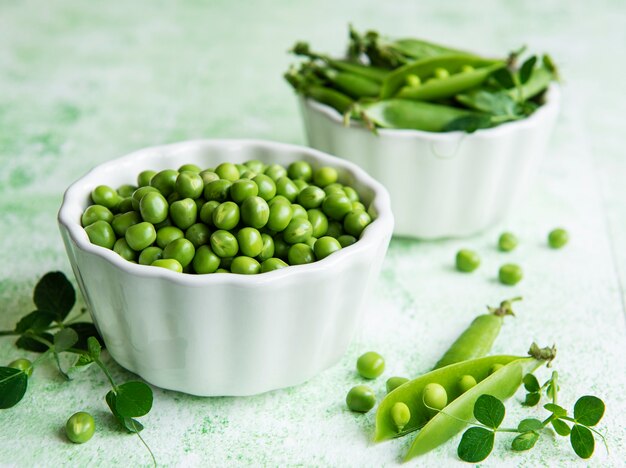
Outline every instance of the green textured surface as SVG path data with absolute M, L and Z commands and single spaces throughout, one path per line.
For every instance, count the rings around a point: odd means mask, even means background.
M 338 52 L 344 42 L 347 21 L 400 35 L 417 35 L 495 54 L 527 43 L 532 50 L 548 50 L 561 65 L 564 82 L 562 112 L 548 155 L 524 208 L 498 227 L 470 240 L 426 243 L 394 239 L 362 331 L 340 363 L 304 385 L 255 397 L 204 399 L 156 389 L 154 409 L 146 418 L 144 435 L 161 465 L 268 465 L 369 466 L 396 465 L 412 438 L 372 445 L 374 414 L 350 414 L 344 407 L 345 392 L 360 380 L 352 369 L 357 355 L 372 348 L 387 357 L 386 374 L 372 384 L 381 396 L 388 375 L 414 375 L 429 368 L 464 327 L 486 305 L 517 294 L 526 296 L 516 319 L 507 321 L 493 352 L 524 353 L 532 340 L 559 346 L 558 368 L 562 381 L 561 402 L 569 407 L 581 394 L 592 393 L 604 398 L 608 409 L 601 426 L 606 431 L 610 455 L 599 445 L 590 466 L 620 466 L 626 458 L 625 335 L 624 312 L 626 272 L 626 159 L 623 154 L 624 62 L 617 57 L 626 42 L 626 8 L 620 0 L 541 2 L 399 2 L 186 1 L 37 2 L 3 0 L 0 4 L 0 213 L 3 269 L 0 275 L 0 330 L 9 328 L 32 307 L 30 295 L 36 279 L 51 268 L 71 273 L 55 220 L 64 188 L 94 165 L 141 147 L 197 137 L 257 137 L 303 144 L 304 139 L 293 94 L 280 77 L 290 59 L 284 52 L 296 39 L 308 39 L 319 49 Z M 119 433 L 105 407 L 106 382 L 96 369 L 88 369 L 70 382 L 62 382 L 51 366 L 40 366 L 31 380 L 26 398 L 13 409 L 0 412 L 0 465 L 32 466 L 148 464 L 150 460 L 136 438 Z M 509 437 L 503 436 L 487 465 L 562 466 L 578 463 L 567 442 L 543 437 L 532 452 L 514 455 L 507 448 Z M 65 440 L 61 430 L 67 417 L 79 409 L 94 413 L 99 430 L 89 443 L 76 447 Z M 476 273 L 464 276 L 451 269 L 455 251 L 463 245 L 480 251 L 484 263 Z M 514 289 L 496 283 L 497 267 L 510 259 L 523 265 L 527 277 Z M 459 464 L 454 441 L 412 463 L 430 466 Z M 570 229 L 572 241 L 563 251 L 550 251 L 544 242 L 548 231 L 559 224 Z M 506 228 L 520 235 L 520 247 L 509 255 L 496 252 L 497 235 Z M 536 414 L 517 405 L 518 395 L 508 407 L 507 424 Z M 0 362 L 23 355 L 8 338 L 0 338 Z M 123 380 L 131 376 L 112 362 L 115 376 Z

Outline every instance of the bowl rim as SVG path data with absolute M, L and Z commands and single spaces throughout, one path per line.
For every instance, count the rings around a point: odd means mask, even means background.
M 381 240 L 391 237 L 394 223 L 389 194 L 384 186 L 355 164 L 315 149 L 303 146 L 260 139 L 194 139 L 168 144 L 142 148 L 115 159 L 104 162 L 94 167 L 70 185 L 64 193 L 63 200 L 57 216 L 59 225 L 66 229 L 72 241 L 78 249 L 99 257 L 125 273 L 146 278 L 161 279 L 186 286 L 199 287 L 210 285 L 234 285 L 242 287 L 253 287 L 286 280 L 304 279 L 315 274 L 327 274 L 328 270 L 361 255 L 375 256 L 369 251 L 373 247 L 377 247 Z M 305 153 L 320 163 L 344 169 L 350 173 L 361 183 L 373 191 L 372 205 L 378 216 L 367 227 L 358 241 L 321 260 L 306 265 L 292 265 L 288 267 L 256 275 L 228 274 L 207 274 L 203 275 L 178 273 L 167 269 L 132 263 L 124 259 L 112 250 L 91 243 L 82 225 L 74 219 L 76 210 L 83 211 L 81 197 L 91 192 L 100 173 L 121 164 L 140 164 L 154 156 L 180 155 L 179 150 L 186 148 L 196 148 L 200 146 L 221 147 L 227 153 L 227 149 L 241 146 L 256 147 L 285 152 Z
M 523 128 L 535 125 L 543 119 L 545 115 L 558 109 L 561 94 L 560 87 L 557 83 L 550 83 L 546 93 L 546 101 L 529 116 L 520 120 L 504 123 L 492 128 L 480 129 L 472 133 L 467 133 L 462 131 L 440 132 L 433 132 L 411 129 L 400 129 L 378 128 L 377 133 L 379 137 L 403 138 L 416 138 L 434 141 L 456 141 L 459 137 L 476 139 L 498 137 L 504 134 L 511 133 Z M 353 128 L 370 132 L 364 125 L 351 119 L 348 127 L 344 124 L 343 115 L 333 108 L 309 98 L 297 95 L 301 102 L 311 109 L 323 115 L 343 128 Z

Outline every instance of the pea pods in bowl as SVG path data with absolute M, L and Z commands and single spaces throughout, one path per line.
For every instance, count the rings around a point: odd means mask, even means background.
M 98 166 L 68 188 L 58 216 L 60 229 L 73 270 L 86 303 L 111 355 L 119 364 L 157 386 L 202 396 L 249 395 L 302 383 L 339 360 L 352 338 L 366 302 L 366 294 L 378 276 L 393 229 L 393 218 L 388 194 L 384 187 L 353 164 L 309 148 L 256 140 L 198 140 L 144 149 Z M 192 275 L 129 262 L 115 251 L 91 243 L 80 222 L 93 189 L 103 184 L 113 187 L 134 183 L 137 175 L 147 170 L 159 171 L 189 163 L 212 168 L 225 161 L 240 163 L 249 160 L 286 165 L 293 161 L 305 160 L 315 167 L 329 166 L 337 170 L 340 180 L 354 188 L 366 204 L 373 219 L 354 244 L 341 249 L 314 263 L 292 266 L 253 276 L 233 274 Z

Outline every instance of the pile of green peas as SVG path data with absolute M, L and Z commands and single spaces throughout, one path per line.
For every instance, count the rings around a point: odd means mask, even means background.
M 266 164 L 256 159 L 240 164 L 224 162 L 213 168 L 203 169 L 194 164 L 184 164 L 176 170 L 170 169 L 159 171 L 145 170 L 138 175 L 136 186 L 124 185 L 115 189 L 101 184 L 90 193 L 93 203 L 84 211 L 81 221 L 91 243 L 113 250 L 128 261 L 165 268 L 178 272 L 202 274 L 215 273 L 257 274 L 295 265 L 312 263 L 356 242 L 372 219 L 355 188 L 338 183 L 339 175 L 334 167 L 314 167 L 306 161 L 296 161 L 285 167 L 279 164 Z

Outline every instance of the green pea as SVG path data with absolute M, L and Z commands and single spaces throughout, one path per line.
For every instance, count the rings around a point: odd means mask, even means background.
M 197 172 L 187 171 L 181 171 L 176 179 L 175 190 L 182 198 L 186 198 L 197 199 L 203 194 L 204 182 L 201 176 Z
M 140 214 L 134 211 L 130 211 L 128 212 L 119 214 L 114 216 L 111 224 L 114 231 L 116 235 L 121 237 L 125 236 L 126 230 L 131 226 L 137 224 L 142 221 Z
M 301 179 L 292 179 L 294 183 L 298 189 L 298 193 L 299 193 L 305 188 L 310 185 L 307 182 Z
M 258 160 L 249 160 L 244 163 L 244 166 L 250 170 L 259 174 L 263 173 L 265 169 L 265 165 L 262 161 Z
M 313 174 L 313 170 L 311 166 L 308 162 L 304 161 L 295 161 L 288 166 L 288 176 L 293 180 L 302 180 L 307 181 L 311 180 Z
M 357 240 L 354 236 L 348 235 L 340 235 L 337 239 L 342 248 L 344 248 L 354 244 Z
M 505 264 L 500 267 L 498 275 L 499 280 L 502 284 L 509 285 L 514 285 L 518 283 L 523 277 L 523 272 L 520 266 L 515 264 Z
M 403 429 L 410 420 L 411 414 L 409 407 L 405 403 L 401 402 L 396 402 L 392 407 L 390 411 L 391 417 L 399 433 Z
M 99 220 L 105 221 L 108 223 L 112 223 L 114 216 L 112 212 L 106 207 L 101 205 L 91 205 L 86 208 L 81 218 L 81 223 L 83 227 L 85 227 Z
M 490 375 L 496 372 L 504 367 L 504 365 L 500 363 L 496 363 L 491 366 L 489 370 L 489 375 Z
M 137 185 L 140 187 L 150 186 L 150 182 L 152 178 L 156 175 L 157 172 L 153 170 L 146 170 L 139 173 L 137 179 Z
M 306 219 L 298 218 L 294 218 L 290 222 L 283 232 L 283 238 L 287 243 L 292 244 L 304 242 L 310 237 L 312 236 L 313 228 L 310 222 Z
M 117 208 L 118 213 L 126 213 L 134 210 L 133 206 L 133 202 L 132 195 L 131 197 L 123 198 Z
M 342 221 L 345 216 L 353 210 L 352 202 L 350 200 L 344 193 L 332 193 L 326 196 L 322 205 L 322 209 L 326 215 L 335 220 Z
M 461 71 L 462 73 L 466 73 L 474 71 L 475 69 L 472 65 L 466 64 L 461 67 Z
M 500 251 L 507 252 L 514 250 L 518 244 L 518 240 L 516 236 L 512 233 L 508 232 L 503 232 L 500 236 L 498 240 L 498 247 Z
M 282 166 L 278 164 L 272 164 L 266 168 L 264 174 L 271 178 L 276 182 L 280 179 L 287 176 L 287 170 Z
M 311 209 L 307 211 L 307 215 L 308 219 L 311 224 L 313 229 L 312 236 L 319 238 L 325 235 L 328 229 L 328 219 L 322 211 L 318 209 Z
M 259 255 L 263 248 L 263 241 L 261 233 L 256 228 L 246 227 L 239 230 L 237 234 L 237 239 L 241 253 L 248 257 L 255 257 Z
M 137 253 L 135 250 L 131 249 L 127 242 L 125 238 L 118 238 L 113 247 L 113 250 L 126 260 L 131 261 L 135 261 L 137 257 Z
M 231 257 L 225 257 L 220 259 L 220 267 L 226 269 L 230 271 L 231 266 L 233 261 L 235 257 L 233 256 L 229 256 Z
M 158 229 L 156 237 L 156 242 L 159 247 L 163 249 L 170 243 L 175 240 L 185 237 L 183 231 L 179 228 L 175 226 L 166 226 Z
M 142 222 L 129 227 L 126 232 L 125 238 L 129 246 L 136 251 L 140 251 L 153 244 L 156 239 L 156 231 L 153 225 L 147 222 Z
M 108 249 L 112 249 L 116 240 L 115 234 L 110 224 L 102 220 L 98 220 L 84 228 L 88 236 L 91 243 Z
M 317 238 L 315 237 L 309 237 L 304 243 L 313 249 L 314 249 L 315 243 L 317 242 Z
M 208 201 L 215 200 L 219 202 L 223 202 L 227 200 L 229 196 L 229 193 L 232 182 L 228 180 L 224 179 L 217 179 L 219 180 L 212 181 L 205 185 L 204 190 L 204 198 Z
M 359 202 L 360 200 L 359 196 L 355 189 L 352 189 L 354 188 L 347 186 L 343 186 L 343 190 L 345 194 L 351 202 Z
M 213 226 L 213 220 L 212 218 L 214 210 L 220 205 L 220 202 L 216 200 L 211 200 L 204 203 L 200 211 L 199 217 L 202 222 L 209 226 Z
M 208 245 L 201 245 L 196 251 L 192 264 L 194 271 L 198 274 L 206 274 L 213 273 L 220 267 L 220 258 L 211 249 Z
M 551 248 L 556 249 L 561 248 L 566 245 L 569 239 L 569 234 L 565 229 L 561 228 L 556 228 L 549 233 L 548 238 L 548 243 Z
M 219 175 L 218 175 L 214 172 L 210 170 L 204 170 L 199 173 L 199 174 L 202 179 L 205 186 L 209 183 L 220 179 Z
M 231 201 L 227 201 L 216 207 L 212 214 L 213 225 L 219 229 L 230 230 L 238 225 L 240 218 L 240 210 L 238 205 Z
M 32 362 L 25 358 L 20 358 L 8 363 L 8 367 L 20 370 L 24 372 L 28 377 L 32 376 L 33 369 Z
M 385 366 L 385 362 L 382 356 L 375 352 L 371 351 L 363 354 L 357 360 L 356 367 L 359 374 L 366 379 L 374 379 L 378 377 L 383 373 Z
M 233 183 L 230 189 L 230 196 L 233 201 L 239 204 L 243 202 L 246 198 L 258 195 L 258 187 L 254 181 L 246 179 L 239 179 Z
M 261 264 L 261 272 L 264 273 L 284 268 L 290 266 L 282 260 L 278 258 L 270 258 L 265 260 Z
M 464 393 L 478 384 L 476 380 L 473 376 L 469 375 L 463 375 L 459 380 L 459 388 L 462 393 Z
M 101 185 L 94 188 L 91 194 L 91 198 L 94 204 L 103 206 L 111 210 L 115 210 L 123 198 L 112 188 L 105 185 Z
M 446 69 L 439 67 L 437 68 L 435 68 L 434 73 L 435 77 L 439 79 L 444 79 L 449 77 L 450 75 L 449 71 Z
M 300 205 L 306 209 L 310 209 L 319 207 L 322 203 L 326 195 L 324 191 L 319 187 L 311 185 L 304 188 L 298 195 L 297 200 Z
M 288 252 L 288 263 L 291 265 L 298 265 L 311 263 L 315 261 L 315 257 L 313 249 L 308 245 L 304 243 L 296 243 L 291 246 Z
M 283 196 L 290 202 L 294 202 L 299 194 L 300 190 L 296 184 L 290 178 L 286 177 L 282 177 L 276 180 L 276 191 L 277 195 Z
M 91 439 L 95 431 L 95 422 L 93 417 L 89 413 L 83 412 L 77 412 L 68 419 L 65 426 L 66 434 L 69 440 L 74 443 L 84 443 Z
M 253 196 L 245 199 L 241 206 L 241 217 L 245 225 L 259 229 L 265 226 L 269 220 L 270 210 L 266 201 L 261 196 Z
M 471 272 L 475 270 L 479 267 L 480 263 L 480 258 L 477 253 L 471 250 L 466 249 L 462 249 L 457 252 L 455 262 L 457 270 L 461 272 Z
M 258 188 L 258 196 L 262 198 L 267 201 L 271 200 L 276 194 L 276 185 L 273 179 L 268 176 L 263 174 L 260 174 L 252 179 L 256 184 Z
M 247 166 L 246 166 L 243 164 L 239 163 L 235 163 L 235 165 L 241 175 L 242 170 L 243 171 L 248 170 Z
M 314 249 L 315 255 L 318 260 L 322 260 L 333 253 L 341 249 L 341 245 L 338 240 L 332 237 L 328 236 L 320 237 L 315 244 Z
M 274 256 L 284 260 L 288 259 L 288 253 L 290 248 L 290 244 L 289 244 L 283 239 L 282 235 L 274 236 Z
M 167 169 L 161 171 L 154 175 L 150 181 L 150 185 L 158 190 L 164 197 L 168 197 L 172 193 L 175 191 L 176 180 L 179 175 L 177 171 L 171 169 Z
M 137 189 L 133 194 L 131 198 L 132 206 L 135 211 L 140 211 L 140 202 L 143 197 L 148 193 L 152 192 L 159 193 L 158 190 L 153 187 L 149 186 L 142 186 Z
M 291 205 L 292 213 L 292 219 L 300 218 L 303 219 L 308 220 L 308 214 L 306 209 L 300 205 L 298 204 L 293 204 Z
M 231 272 L 237 274 L 247 274 L 245 275 L 257 274 L 261 272 L 261 267 L 258 261 L 253 258 L 245 256 L 239 256 L 235 257 L 231 265 Z
M 412 87 L 416 87 L 420 85 L 421 84 L 421 80 L 419 76 L 415 74 L 410 74 L 406 76 L 406 82 L 408 86 Z
M 117 190 L 118 195 L 123 198 L 127 198 L 131 197 L 134 192 L 138 187 L 137 187 L 133 185 L 125 184 L 118 187 Z
M 342 223 L 332 220 L 329 223 L 326 235 L 331 237 L 338 238 L 344 234 Z
M 444 387 L 437 383 L 430 383 L 425 386 L 423 390 L 422 395 L 423 402 L 425 406 L 432 410 L 442 410 L 446 406 L 448 402 L 448 398 L 447 393 Z
M 168 269 L 175 272 L 182 273 L 184 267 L 175 259 L 167 259 L 161 258 L 163 259 L 157 259 L 150 265 L 163 268 Z
M 250 180 L 257 176 L 259 174 L 256 172 L 254 172 L 248 169 L 246 169 L 240 173 L 240 179 L 250 179 Z
M 177 192 L 173 192 L 169 194 L 166 199 L 169 205 L 170 204 L 171 205 L 173 203 L 182 199 L 182 198 Z
M 375 393 L 370 387 L 363 385 L 358 385 L 352 388 L 351 388 L 346 397 L 346 402 L 347 406 L 350 410 L 355 412 L 366 413 L 372 409 L 375 405 L 376 401 Z
M 292 208 L 288 201 L 286 202 L 275 202 L 270 204 L 269 209 L 269 215 L 267 223 L 267 227 L 273 231 L 278 232 L 283 231 L 288 225 L 292 218 L 293 214 Z M 276 201 L 276 198 L 272 199 Z
M 236 237 L 230 232 L 223 230 L 218 230 L 213 232 L 210 238 L 210 243 L 212 251 L 221 258 L 230 257 L 234 257 L 238 253 L 239 247 Z
M 395 377 L 390 377 L 386 382 L 386 389 L 387 393 L 389 393 L 394 390 L 398 387 L 409 381 L 409 379 L 404 377 L 400 377 L 394 376 Z
M 185 234 L 185 238 L 192 242 L 192 243 L 196 249 L 202 245 L 208 244 L 211 233 L 209 227 L 202 223 L 196 223 L 191 226 L 186 230 Z
M 196 206 L 197 213 L 199 214 L 202 208 L 202 207 L 206 202 L 206 201 L 203 197 L 199 197 L 199 198 L 194 199 Z
M 331 167 L 321 167 L 315 171 L 313 178 L 315 184 L 320 187 L 324 187 L 330 184 L 337 182 L 338 176 L 337 170 Z
M 262 247 L 260 253 L 256 257 L 259 262 L 264 262 L 264 261 L 273 257 L 275 253 L 275 247 L 273 238 L 269 235 L 264 233 L 261 235 L 262 243 Z
M 167 218 L 169 210 L 169 205 L 165 198 L 159 192 L 149 192 L 141 198 L 139 205 L 140 212 L 143 220 L 153 224 L 159 223 L 163 221 Z
M 169 217 L 162 222 L 154 225 L 154 226 L 157 231 L 163 227 L 166 227 L 173 226 L 173 225 Z
M 214 272 L 217 273 L 232 273 L 227 269 L 223 268 L 219 268 Z
M 343 185 L 339 183 L 335 182 L 328 185 L 323 188 L 324 191 L 327 196 L 333 193 L 336 193 L 345 194 L 344 190 L 343 189 Z
M 151 265 L 153 262 L 162 258 L 162 250 L 160 247 L 152 246 L 146 248 L 142 250 L 140 254 L 139 253 L 138 263 L 144 265 Z
M 371 217 L 366 212 L 358 210 L 353 210 L 346 215 L 343 222 L 343 225 L 345 232 L 357 238 L 360 236 L 363 231 L 372 221 Z
M 163 250 L 162 258 L 167 259 L 176 259 L 181 265 L 184 268 L 191 263 L 195 254 L 195 248 L 189 240 L 184 238 L 179 238 L 169 243 Z
M 191 172 L 197 174 L 198 174 L 203 170 L 198 166 L 194 164 L 188 163 L 179 167 L 178 171 L 179 173 L 186 172 Z
M 232 163 L 225 162 L 220 164 L 216 167 L 214 172 L 222 179 L 225 179 L 233 182 L 239 179 L 240 177 L 239 169 Z

